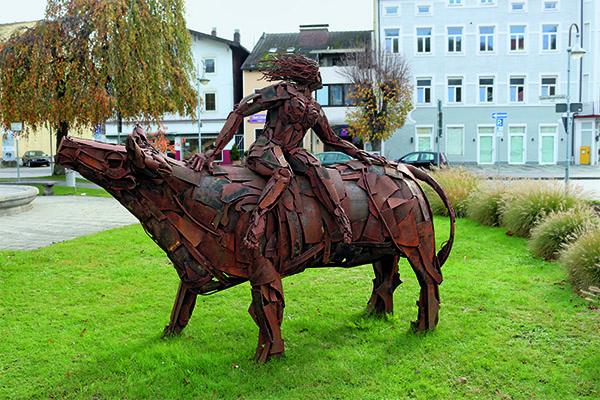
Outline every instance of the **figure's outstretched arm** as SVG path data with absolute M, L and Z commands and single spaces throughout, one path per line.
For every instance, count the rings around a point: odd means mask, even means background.
M 221 152 L 234 136 L 243 120 L 243 118 L 271 108 L 273 106 L 270 98 L 263 96 L 263 92 L 267 89 L 261 91 L 250 95 L 244 98 L 240 103 L 235 106 L 234 110 L 229 115 L 226 122 L 218 135 L 213 148 L 203 153 L 197 153 L 188 160 L 187 166 L 197 171 L 201 170 L 205 165 L 212 169 L 211 163 L 214 161 L 215 156 Z
M 369 164 L 374 160 L 382 164 L 388 164 L 387 160 L 382 156 L 371 154 L 363 150 L 358 149 L 355 145 L 348 141 L 341 139 L 333 132 L 329 123 L 324 113 L 321 108 L 318 120 L 312 128 L 323 143 L 362 161 Z

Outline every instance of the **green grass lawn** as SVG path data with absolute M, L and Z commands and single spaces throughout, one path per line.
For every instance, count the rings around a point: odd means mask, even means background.
M 395 293 L 395 316 L 388 318 L 366 317 L 364 311 L 371 291 L 372 267 L 311 270 L 284 280 L 286 303 L 283 327 L 287 356 L 259 366 L 252 362 L 258 331 L 247 312 L 250 295 L 247 283 L 209 297 L 200 297 L 189 325 L 180 337 L 161 339 L 162 328 L 168 321 L 178 282 L 177 275 L 160 249 L 136 226 L 115 229 L 33 251 L 0 251 L 0 398 L 151 399 L 414 399 L 561 399 L 600 398 L 600 312 L 593 309 L 567 285 L 560 265 L 531 257 L 525 239 L 505 236 L 505 230 L 481 226 L 469 220 L 458 220 L 455 248 L 443 269 L 445 280 L 440 288 L 442 303 L 437 331 L 418 335 L 409 330 L 409 321 L 417 317 L 418 285 L 410 267 L 403 260 L 400 270 L 404 282 Z M 446 239 L 448 219 L 438 218 L 436 223 L 440 239 Z

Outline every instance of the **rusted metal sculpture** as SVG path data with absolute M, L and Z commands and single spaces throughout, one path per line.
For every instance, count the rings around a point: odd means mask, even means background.
M 440 303 L 438 286 L 442 281 L 441 267 L 448 258 L 454 238 L 454 215 L 446 194 L 437 182 L 421 170 L 370 155 L 335 137 L 318 105 L 310 96 L 310 91 L 321 84 L 318 70 L 308 78 L 294 77 L 295 81 L 276 84 L 244 99 L 230 116 L 217 141 L 215 149 L 191 159 L 190 166 L 167 157 L 152 147 L 142 129 L 136 126 L 125 147 L 64 138 L 55 160 L 103 187 L 139 219 L 147 232 L 172 260 L 181 280 L 166 335 L 179 333 L 187 324 L 192 314 L 198 294 L 212 294 L 249 280 L 253 299 L 249 311 L 260 331 L 255 359 L 262 362 L 285 351 L 281 328 L 284 305 L 282 278 L 316 267 L 350 267 L 373 263 L 375 277 L 368 308 L 376 313 L 393 312 L 393 292 L 400 283 L 398 268 L 399 257 L 407 258 L 421 286 L 417 320 L 412 324 L 417 331 L 436 328 Z M 215 165 L 210 162 L 231 138 L 244 117 L 261 110 L 268 110 L 265 132 L 250 149 L 249 167 Z M 359 159 L 339 164 L 332 168 L 322 168 L 313 155 L 301 149 L 301 140 L 310 126 L 325 142 Z M 450 238 L 436 254 L 432 211 L 416 180 L 429 184 L 443 200 L 451 215 Z
M 357 160 L 337 165 L 324 171 L 331 178 L 352 228 L 353 243 L 343 243 L 343 235 L 337 222 L 320 202 L 308 178 L 297 174 L 266 219 L 264 236 L 258 249 L 249 249 L 243 242 L 251 217 L 266 184 L 265 178 L 241 166 L 213 166 L 212 173 L 206 170 L 196 172 L 180 162 L 167 157 L 151 147 L 140 128 L 127 138 L 127 147 L 68 138 L 64 139 L 55 160 L 103 187 L 140 220 L 146 231 L 170 258 L 181 280 L 170 321 L 165 330 L 166 334 L 178 333 L 188 324 L 198 294 L 211 294 L 247 281 L 251 284 L 252 304 L 249 310 L 259 328 L 259 341 L 255 357 L 259 362 L 284 351 L 280 328 L 284 305 L 282 278 L 316 267 L 350 267 L 373 263 L 375 276 L 368 308 L 378 313 L 393 312 L 393 292 L 400 283 L 397 264 L 400 257 L 406 257 L 415 272 L 421 288 L 417 320 L 412 325 L 418 331 L 436 328 L 440 303 L 438 286 L 442 281 L 441 267 L 449 256 L 454 234 L 454 218 L 450 204 L 442 188 L 423 171 L 404 164 L 366 165 Z M 430 208 L 417 180 L 430 184 L 444 201 L 451 213 L 450 238 L 436 255 L 433 223 Z

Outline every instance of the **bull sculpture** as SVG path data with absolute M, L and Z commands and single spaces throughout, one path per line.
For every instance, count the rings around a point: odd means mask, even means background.
M 400 283 L 398 268 L 399 257 L 407 258 L 416 275 L 421 288 L 417 320 L 412 323 L 417 332 L 436 328 L 440 301 L 438 285 L 442 282 L 441 267 L 448 258 L 454 238 L 454 213 L 445 192 L 435 180 L 421 170 L 403 164 L 367 165 L 357 160 L 346 162 L 324 170 L 335 184 L 339 199 L 351 223 L 353 242 L 344 243 L 340 227 L 315 195 L 309 179 L 301 175 L 295 176 L 277 205 L 267 217 L 265 228 L 269 233 L 256 249 L 245 246 L 242 241 L 250 223 L 250 216 L 266 183 L 265 178 L 242 166 L 215 165 L 211 170 L 194 171 L 181 162 L 167 157 L 152 147 L 141 129 L 137 128 L 127 139 L 126 146 L 98 143 L 64 137 L 55 161 L 74 170 L 87 179 L 103 187 L 137 218 L 151 238 L 165 251 L 178 273 L 180 282 L 170 320 L 164 331 L 165 335 L 178 334 L 187 324 L 193 312 L 197 295 L 207 295 L 250 281 L 252 302 L 249 311 L 260 330 L 255 360 L 263 362 L 272 356 L 285 353 L 280 329 L 284 306 L 282 278 L 301 272 L 307 268 L 330 267 L 352 267 L 372 263 L 376 274 L 367 308 L 376 313 L 393 313 L 393 292 Z M 443 200 L 451 215 L 450 238 L 436 255 L 432 214 L 427 200 L 416 180 L 429 184 Z

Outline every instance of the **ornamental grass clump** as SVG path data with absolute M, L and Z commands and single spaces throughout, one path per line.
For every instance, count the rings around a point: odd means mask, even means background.
M 546 216 L 553 212 L 566 211 L 581 203 L 584 198 L 581 188 L 572 185 L 567 192 L 562 182 L 551 180 L 546 181 L 538 180 L 525 180 L 514 184 L 510 188 L 505 194 L 500 208 L 501 216 L 501 226 L 505 227 L 515 235 L 522 237 L 529 237 L 532 229 Z
M 562 249 L 576 240 L 581 235 L 589 231 L 597 230 L 600 226 L 600 219 L 594 210 L 588 204 L 582 203 L 566 211 L 553 212 L 548 215 L 537 225 L 531 230 L 530 241 L 530 250 L 536 255 L 544 258 L 548 260 L 553 260 L 557 259 Z
M 560 260 L 566 270 L 570 280 L 576 285 L 586 288 L 590 286 L 600 286 L 600 229 L 595 229 L 584 233 L 575 241 L 561 252 Z
M 467 218 L 475 221 L 487 226 L 499 226 L 501 215 L 500 209 L 502 200 L 512 181 L 504 179 L 495 179 L 481 184 L 479 189 L 473 192 L 468 200 L 467 211 Z
M 446 167 L 435 168 L 428 173 L 441 185 L 448 196 L 457 218 L 462 218 L 467 216 L 467 210 L 468 200 L 470 196 L 484 179 L 481 175 L 460 166 L 448 168 Z M 434 215 L 448 216 L 448 211 L 439 196 L 428 186 L 422 185 L 429 202 Z

